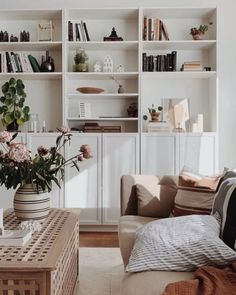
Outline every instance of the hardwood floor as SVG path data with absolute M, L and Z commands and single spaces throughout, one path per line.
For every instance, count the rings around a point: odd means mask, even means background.
M 119 235 L 115 232 L 80 232 L 80 243 L 79 241 L 80 247 L 119 247 L 118 236 Z

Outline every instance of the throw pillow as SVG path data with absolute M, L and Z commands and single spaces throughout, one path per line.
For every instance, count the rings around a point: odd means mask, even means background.
M 192 215 L 173 218 L 160 219 L 146 224 L 137 230 L 135 242 L 126 270 L 128 272 L 134 272 L 156 270 L 179 271 L 192 271 L 199 267 L 208 265 L 217 266 L 224 266 L 229 264 L 236 259 L 236 252 L 226 245 L 219 237 L 220 226 L 213 216 L 199 215 Z
M 193 214 L 209 214 L 211 213 L 214 196 L 216 190 L 219 182 L 222 176 L 208 177 L 204 177 L 198 174 L 191 173 L 184 171 L 179 175 L 179 185 L 177 194 L 175 198 L 175 203 L 172 215 L 176 217 L 181 216 Z
M 220 236 L 227 245 L 236 251 L 236 220 L 235 216 L 236 208 L 236 172 L 230 171 L 226 173 L 223 179 L 218 191 L 215 196 L 212 212 L 212 215 L 217 218 L 218 215 L 218 220 L 220 219 L 221 223 Z
M 173 178 L 164 176 L 159 183 L 145 183 L 145 185 L 139 184 L 136 185 L 136 192 L 138 200 L 138 215 L 142 216 L 151 217 L 161 218 L 168 217 L 173 208 L 174 200 L 175 196 L 177 192 L 177 186 Z

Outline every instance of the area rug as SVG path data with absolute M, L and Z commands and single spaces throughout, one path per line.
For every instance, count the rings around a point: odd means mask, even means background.
M 124 272 L 122 260 L 119 248 L 86 248 L 80 248 L 80 261 L 79 265 L 80 271 L 80 277 L 79 284 L 78 295 L 120 295 L 120 286 L 121 282 Z

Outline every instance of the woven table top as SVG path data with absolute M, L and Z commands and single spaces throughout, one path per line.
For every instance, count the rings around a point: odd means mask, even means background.
M 14 269 L 37 271 L 38 269 L 51 270 L 55 269 L 56 265 L 61 253 L 66 246 L 69 239 L 73 232 L 76 223 L 78 222 L 80 210 L 78 209 L 51 209 L 48 217 L 42 225 L 41 231 L 33 234 L 31 239 L 22 247 L 0 246 L 0 271 Z M 13 209 L 8 209 L 4 215 L 4 225 L 5 229 L 16 229 L 20 223 L 15 216 Z

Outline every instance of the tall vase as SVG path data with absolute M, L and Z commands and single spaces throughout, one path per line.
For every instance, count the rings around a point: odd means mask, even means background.
M 46 192 L 45 192 L 41 189 L 37 190 L 36 185 L 30 184 L 26 184 L 24 185 L 19 187 L 16 192 L 15 194 L 14 201 L 14 208 L 15 214 L 19 220 L 23 221 L 30 220 L 37 220 L 42 221 L 47 218 L 50 208 L 50 193 Z

